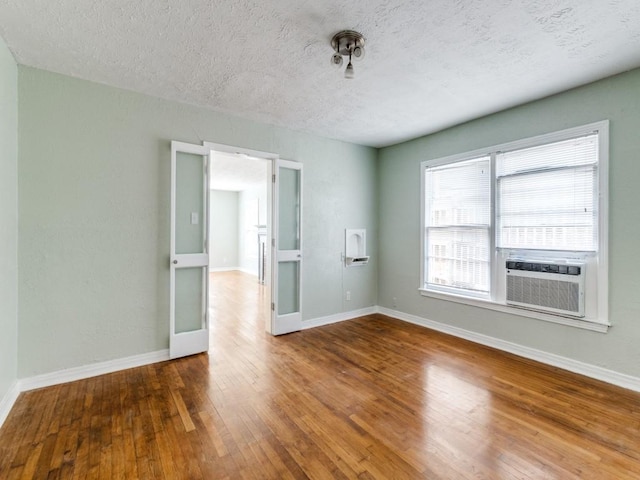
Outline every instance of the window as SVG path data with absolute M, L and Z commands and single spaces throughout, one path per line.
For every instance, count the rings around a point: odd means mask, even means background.
M 498 247 L 513 248 L 597 252 L 597 229 L 598 193 L 597 189 L 598 147 L 598 133 L 592 133 L 585 136 L 534 147 L 496 154 L 498 205 Z
M 425 294 L 470 303 L 493 306 L 527 316 L 570 324 L 585 322 L 607 325 L 607 260 L 606 243 L 608 121 L 594 124 L 468 153 L 422 163 L 423 179 L 423 284 L 421 289 Z M 506 303 L 506 261 L 515 258 L 525 261 L 580 264 L 584 266 L 584 318 L 571 319 L 569 315 L 517 310 Z
M 428 210 L 426 259 L 427 283 L 466 289 L 472 292 L 489 292 L 490 215 L 491 207 L 490 196 L 491 190 L 490 157 L 485 156 L 478 158 L 427 169 L 425 179 Z

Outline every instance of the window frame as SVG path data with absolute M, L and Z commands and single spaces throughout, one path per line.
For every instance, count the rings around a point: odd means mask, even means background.
M 421 189 L 420 194 L 420 282 L 418 290 L 424 296 L 465 304 L 525 317 L 606 333 L 609 327 L 608 314 L 608 273 L 609 171 L 609 120 L 605 120 L 588 124 L 453 155 L 420 162 Z M 598 248 L 597 252 L 583 252 L 516 249 L 497 247 L 497 210 L 498 197 L 496 171 L 496 155 L 500 152 L 528 148 L 561 141 L 593 133 L 598 132 L 598 142 L 597 185 L 598 190 L 597 207 L 597 228 Z M 474 295 L 463 290 L 444 286 L 426 286 L 427 220 L 426 169 L 474 159 L 483 156 L 489 156 L 491 168 L 491 204 L 489 284 L 489 295 Z M 505 257 L 518 255 L 536 259 L 560 258 L 588 262 L 587 274 L 590 287 L 584 295 L 595 295 L 584 318 L 580 318 L 517 308 L 506 304 L 504 300 L 504 292 L 500 292 L 502 285 L 499 277 L 504 268 L 499 266 Z

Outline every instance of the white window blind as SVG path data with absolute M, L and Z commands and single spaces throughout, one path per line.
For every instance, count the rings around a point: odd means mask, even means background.
M 594 134 L 539 146 L 506 152 L 497 152 L 496 159 L 498 202 L 497 209 L 497 246 L 505 248 L 576 251 L 597 251 L 597 204 L 598 134 Z
M 490 231 L 491 219 L 491 179 L 490 156 L 478 158 L 453 164 L 427 168 L 425 172 L 425 184 L 426 206 L 425 212 L 426 240 L 426 283 L 481 292 L 489 292 Z

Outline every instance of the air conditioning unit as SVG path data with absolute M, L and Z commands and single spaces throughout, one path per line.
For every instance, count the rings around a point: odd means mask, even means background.
M 585 264 L 551 263 L 518 259 L 508 259 L 506 263 L 506 304 L 513 305 L 530 309 L 578 317 L 584 317 L 584 290 Z

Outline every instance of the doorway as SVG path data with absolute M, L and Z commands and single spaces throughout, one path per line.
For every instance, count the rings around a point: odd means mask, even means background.
M 209 310 L 211 331 L 212 335 L 221 334 L 268 330 L 270 319 L 271 289 L 269 243 L 271 200 L 271 181 L 272 159 L 261 153 L 213 145 L 210 157 L 209 178 L 209 236 L 210 250 L 209 273 Z

